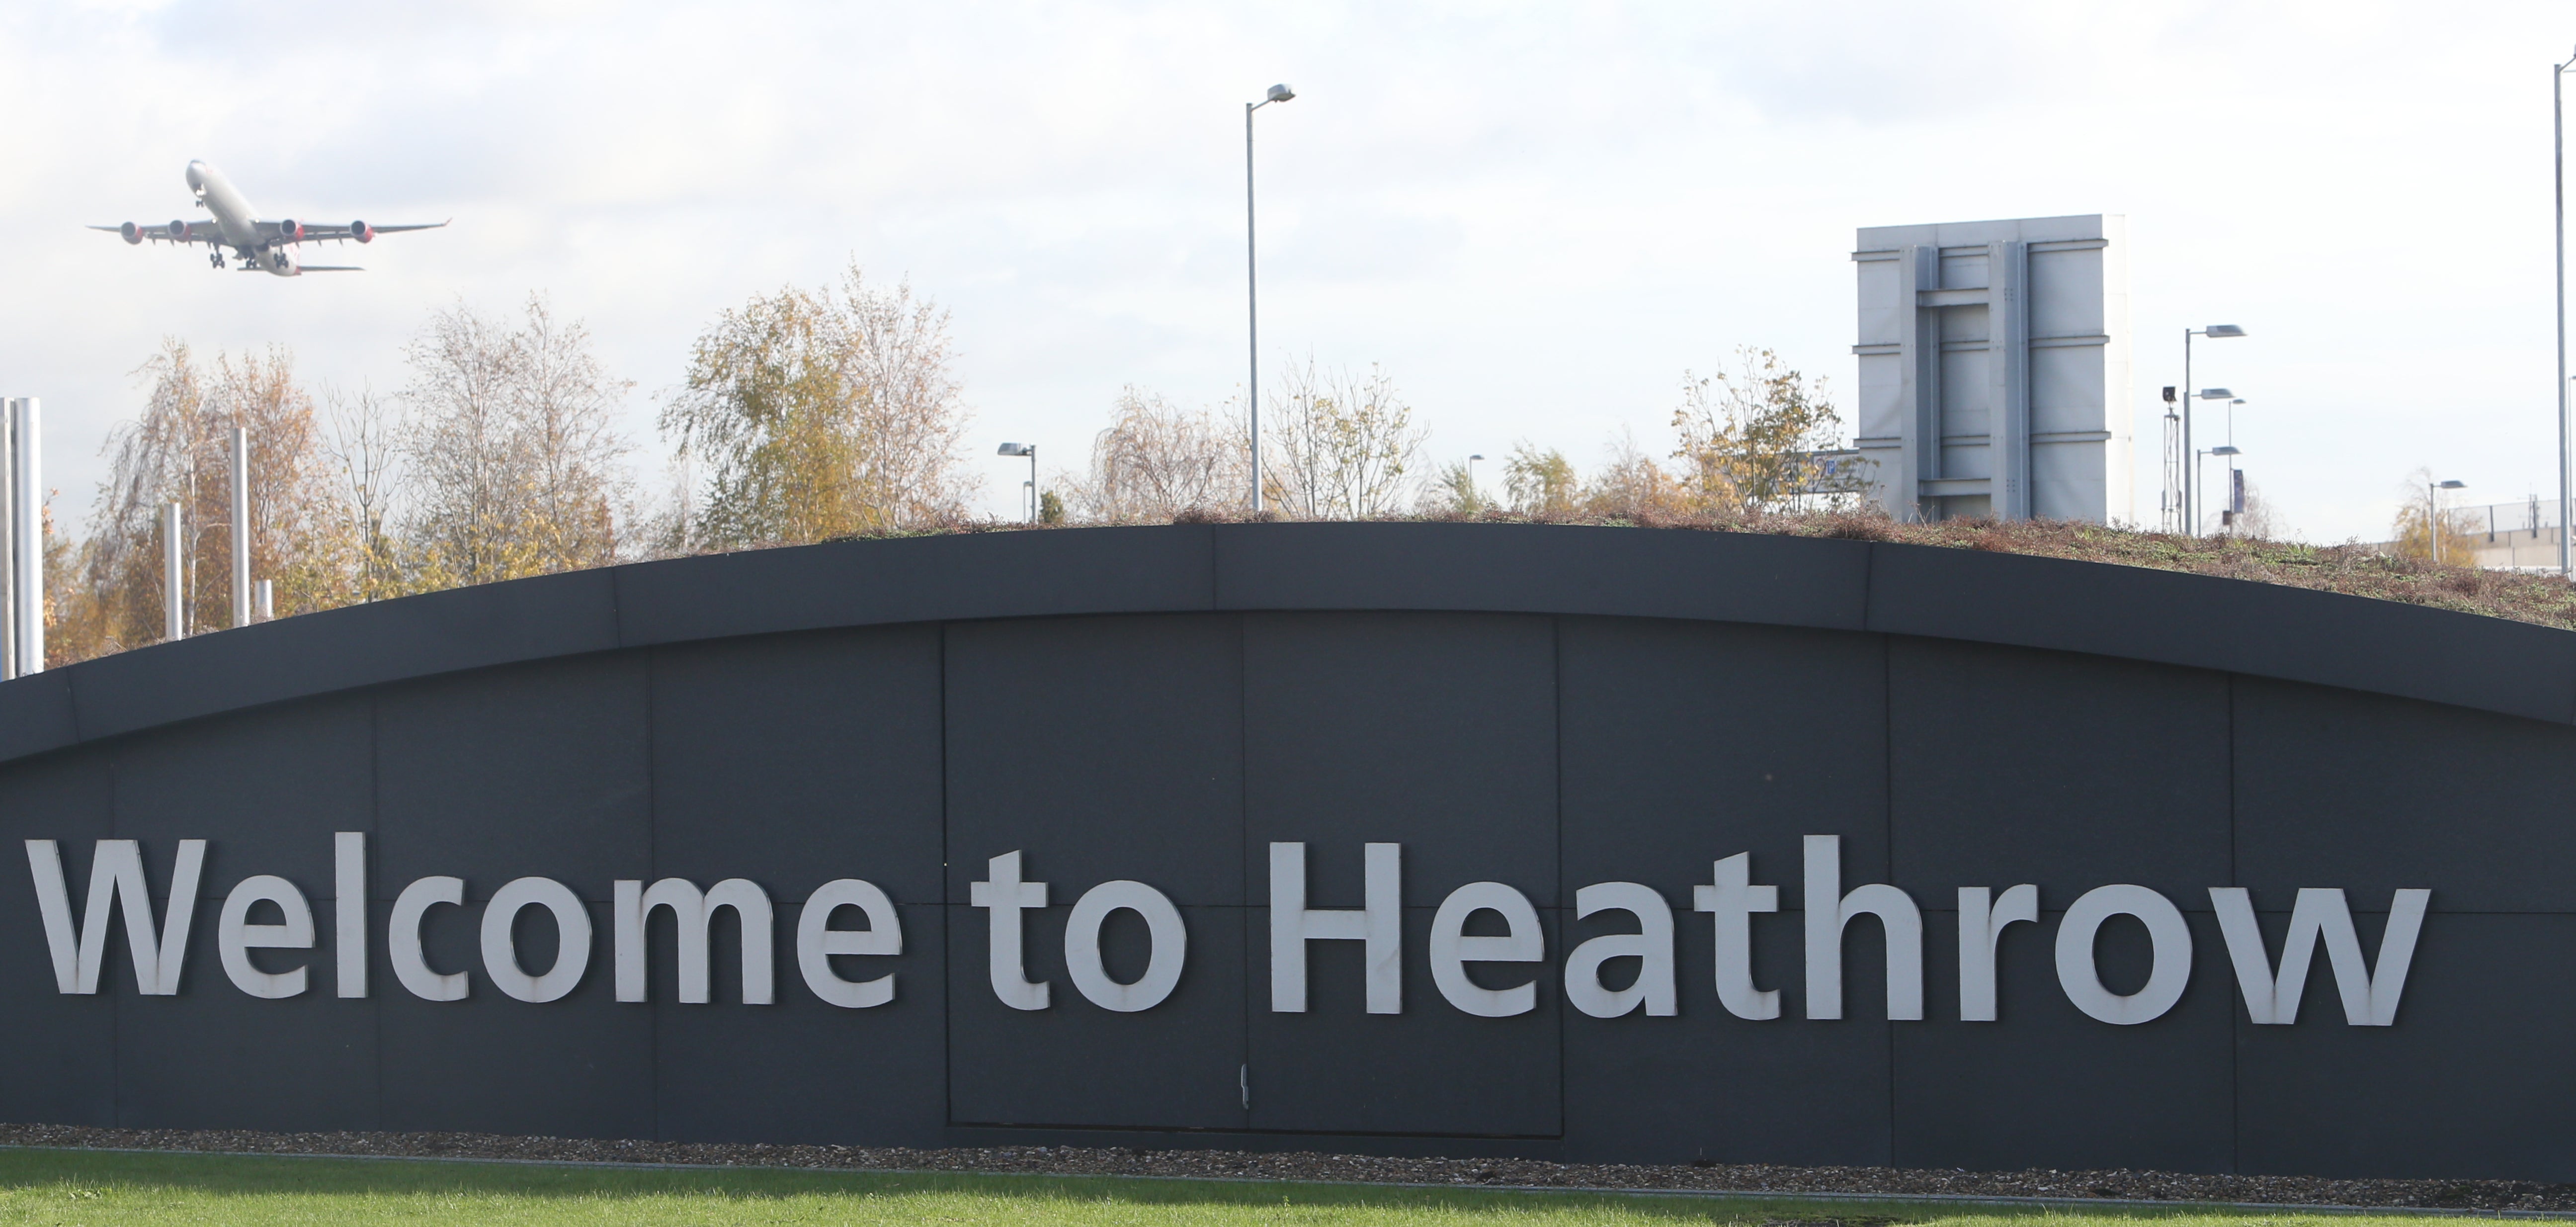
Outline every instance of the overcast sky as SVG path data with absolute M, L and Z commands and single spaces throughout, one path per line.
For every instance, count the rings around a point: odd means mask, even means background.
M 44 397 L 56 508 L 78 523 L 104 471 L 99 445 L 141 400 L 132 371 L 169 335 L 212 349 L 288 344 L 313 385 L 399 387 L 401 343 L 446 304 L 507 311 L 534 290 L 591 326 L 612 369 L 636 383 L 628 420 L 648 486 L 663 466 L 653 411 L 716 312 L 781 284 L 820 285 L 852 261 L 950 307 L 988 508 L 1013 508 L 1021 464 L 990 455 L 998 440 L 1036 441 L 1049 468 L 1079 461 L 1122 384 L 1205 405 L 1239 394 L 1244 376 L 1242 103 L 1282 80 L 1300 96 L 1260 113 L 1264 363 L 1384 364 L 1429 427 L 1434 462 L 1535 440 L 1591 466 L 1618 432 L 1665 452 L 1680 380 L 1744 345 L 1772 346 L 1849 397 L 1855 227 L 2093 212 L 2126 214 L 2132 238 L 2141 517 L 2154 518 L 2157 386 L 2177 382 L 2184 326 L 2236 322 L 2252 335 L 2201 347 L 2195 379 L 2247 397 L 2235 429 L 2253 480 L 2307 539 L 2381 538 L 2411 470 L 2467 480 L 2472 502 L 2554 494 L 2549 67 L 2576 43 L 2576 8 L 2562 3 L 1805 3 L 1664 5 L 587 3 L 35 3 L 1 7 L 0 221 L 16 242 L 0 295 L 0 392 Z M 456 222 L 452 229 L 333 249 L 371 271 L 291 280 L 209 270 L 201 254 L 127 246 L 79 225 L 191 217 L 181 169 L 190 157 L 219 164 L 266 217 Z

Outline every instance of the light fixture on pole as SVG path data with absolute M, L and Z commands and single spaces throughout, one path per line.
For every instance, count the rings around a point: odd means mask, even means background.
M 2201 532 L 2202 514 L 2198 491 L 2202 485 L 2200 458 L 2211 453 L 2204 451 L 2191 451 L 2191 466 L 2189 476 L 2192 496 L 2188 503 L 2190 509 L 2186 531 L 2193 536 Z M 2187 399 L 2185 406 L 2184 429 L 2186 444 L 2191 436 L 2189 400 L 2233 400 L 2233 391 L 2226 388 L 2203 388 Z M 2230 327 L 2222 325 L 2214 328 Z
M 1269 103 L 1290 101 L 1297 95 L 1285 84 L 1273 84 L 1261 102 L 1245 104 L 1246 132 L 1246 167 L 1248 388 L 1247 404 L 1251 455 L 1251 510 L 1257 517 L 1263 509 L 1258 391 L 1257 265 L 1255 257 L 1254 169 L 1253 146 L 1253 112 Z
M 2556 330 L 2559 508 L 2559 567 L 2563 579 L 2576 580 L 2576 555 L 2570 555 L 2571 503 L 2576 500 L 2571 494 L 2571 441 L 2570 396 L 2567 358 L 2566 257 L 2563 117 L 2562 91 L 2565 72 L 2576 63 L 2576 53 L 2569 61 L 2553 66 L 2554 227 L 2556 266 Z
M 1028 522 L 1036 523 L 1038 510 L 1037 475 L 1037 445 L 1011 442 L 1003 442 L 997 450 L 997 455 L 1008 457 L 1026 457 L 1029 462 L 1030 477 L 1024 485 L 1027 493 L 1025 508 Z
M 2465 488 L 2466 483 L 2459 480 L 2442 480 L 2434 483 L 2428 477 L 2428 506 L 2427 531 L 2431 560 L 2438 566 L 2441 562 L 2442 531 L 2441 516 L 2438 498 L 2440 490 L 2455 490 Z
M 1467 467 L 1469 507 L 1470 512 L 1480 510 L 1481 500 L 1478 495 L 1474 477 L 1474 464 L 1486 458 L 1480 454 L 1471 454 L 1467 459 Z
M 2182 414 L 2182 454 L 2193 461 L 2191 468 L 2185 475 L 2185 489 L 2182 493 L 2186 531 L 2195 535 L 2199 532 L 2198 468 L 2193 439 L 2193 420 L 2190 403 L 2186 399 Z M 2186 328 L 2184 336 L 2185 366 L 2183 388 L 2191 387 L 2191 340 L 2195 335 L 2217 339 L 2238 338 L 2247 335 L 2242 327 L 2230 324 L 2214 324 L 2200 329 Z

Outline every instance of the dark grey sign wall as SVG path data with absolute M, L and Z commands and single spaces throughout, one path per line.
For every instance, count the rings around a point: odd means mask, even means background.
M 29 873 L 0 867 L 0 1014 L 23 1058 L 0 1066 L 0 1117 L 127 1126 L 404 1129 L 926 1145 L 1050 1141 L 1993 1168 L 2048 1166 L 2576 1179 L 2562 1106 L 2576 1082 L 2565 1028 L 2576 937 L 2566 798 L 2576 794 L 2576 635 L 2453 614 L 2218 580 L 1958 551 L 1647 530 L 1455 525 L 1257 525 L 1066 531 L 857 543 L 630 567 L 435 595 L 214 634 L 0 685 L 0 835 L 57 841 L 78 912 L 96 839 L 137 839 L 161 910 L 180 839 L 209 840 L 180 993 L 140 995 L 119 931 L 97 996 L 57 993 Z M 2374 959 L 2395 889 L 2434 891 L 2395 1026 L 2348 1026 L 2321 952 L 2295 1026 L 2251 1024 L 2209 898 L 2211 886 L 2248 886 L 2276 955 L 2299 887 L 2341 887 Z M 2050 942 L 2067 905 L 2106 883 L 2148 886 L 2183 908 L 2194 944 L 2188 987 L 2170 1013 L 2137 1027 L 2089 1019 L 2061 991 Z M 649 1004 L 614 1000 L 612 882 L 749 878 L 776 902 L 776 1004 L 743 1005 L 738 920 L 718 913 L 711 1003 L 677 1001 L 674 923 L 653 914 Z M 1366 1013 L 1359 942 L 1314 943 L 1309 1011 L 1271 1009 L 1268 848 L 1306 843 L 1310 907 L 1360 908 L 1364 843 L 1403 846 L 1403 1012 Z M 1925 1019 L 1889 1022 L 1881 926 L 1863 917 L 1844 936 L 1844 1018 L 1805 1018 L 1801 838 L 1838 835 L 1843 888 L 1891 882 L 1923 909 Z M 1136 1014 L 1093 1006 L 1068 983 L 1063 934 L 1075 898 L 1116 878 L 1159 889 L 1185 918 L 1189 955 L 1171 998 Z M 1565 952 L 1632 919 L 1574 914 L 1579 888 L 1619 880 L 1651 886 L 1675 910 L 1678 1012 L 1593 1019 L 1564 999 Z M 561 1001 L 510 1000 L 484 974 L 476 923 L 493 890 L 532 874 L 573 887 L 592 917 L 590 970 Z M 1426 950 L 1440 900 L 1473 881 L 1505 882 L 1537 907 L 1547 960 L 1475 967 L 1487 988 L 1536 980 L 1529 1014 L 1475 1018 L 1436 992 Z M 837 960 L 849 978 L 894 973 L 895 1001 L 863 1010 L 824 1004 L 800 980 L 792 941 L 808 893 L 836 877 L 875 882 L 902 914 L 902 954 Z M 216 913 L 236 882 L 278 874 L 313 901 L 317 948 L 256 954 L 266 968 L 312 967 L 312 991 L 267 1001 L 235 989 L 216 959 Z M 1714 933 L 1692 892 L 1738 852 L 1782 908 L 1752 919 L 1755 982 L 1781 991 L 1780 1018 L 1738 1019 L 1716 997 Z M 1026 921 L 1026 977 L 1053 984 L 1049 1009 L 1012 1010 L 987 985 L 988 912 L 968 905 L 989 858 L 1016 850 L 1050 899 Z M 1960 1022 L 1956 889 L 2037 883 L 2042 916 L 2001 940 L 1999 1022 Z M 463 878 L 466 904 L 430 913 L 428 963 L 470 973 L 467 1000 L 426 1002 L 398 985 L 384 947 L 394 897 L 427 875 Z M 333 833 L 369 836 L 369 996 L 333 997 Z M 2133 992 L 2152 961 L 2144 926 L 2115 919 L 2096 948 L 2104 984 Z M 1147 965 L 1144 922 L 1115 912 L 1102 931 L 1108 972 L 1127 981 Z M 558 936 L 540 908 L 517 921 L 521 962 L 546 966 Z

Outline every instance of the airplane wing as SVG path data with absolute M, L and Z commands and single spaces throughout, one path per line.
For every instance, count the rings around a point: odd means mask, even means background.
M 358 238 L 357 224 L 306 223 L 303 227 L 302 242 L 365 240 Z M 381 225 L 366 225 L 368 240 L 377 235 L 440 228 L 449 225 L 449 220 L 436 223 Z
M 194 233 L 184 233 L 167 224 L 155 225 L 131 225 L 130 242 L 152 241 L 222 243 L 221 239 L 210 220 L 193 224 Z M 89 229 L 127 235 L 128 225 L 89 225 Z M 181 223 L 184 228 L 190 223 Z

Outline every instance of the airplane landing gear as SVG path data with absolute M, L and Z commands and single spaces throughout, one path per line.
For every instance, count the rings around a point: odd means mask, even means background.
M 222 269 L 225 265 L 225 256 L 218 250 L 210 252 L 210 264 L 217 269 Z

